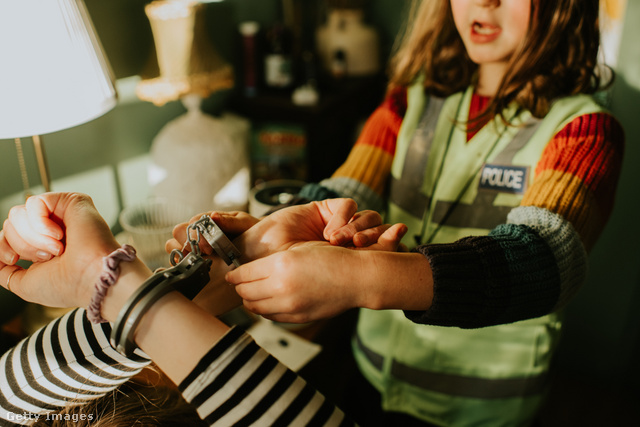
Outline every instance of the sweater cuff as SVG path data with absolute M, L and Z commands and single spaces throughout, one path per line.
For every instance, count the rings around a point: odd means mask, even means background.
M 530 259 L 531 253 L 514 254 L 517 248 L 511 250 L 511 256 L 515 258 L 517 271 L 511 271 L 509 266 L 514 260 L 508 262 L 504 249 L 496 240 L 488 236 L 465 238 L 450 244 L 431 244 L 417 247 L 413 250 L 426 256 L 432 269 L 434 293 L 432 305 L 427 311 L 405 311 L 405 316 L 410 320 L 417 323 L 444 326 L 455 326 L 463 328 L 477 328 L 515 322 L 548 314 L 552 309 L 558 297 L 558 278 L 553 274 L 548 274 L 537 261 L 521 265 L 516 259 Z M 531 244 L 529 239 L 528 244 L 522 243 L 521 251 Z
M 320 201 L 328 199 L 337 198 L 341 196 L 338 193 L 321 185 L 315 183 L 311 183 L 304 186 L 298 195 L 299 197 L 307 199 L 309 201 Z

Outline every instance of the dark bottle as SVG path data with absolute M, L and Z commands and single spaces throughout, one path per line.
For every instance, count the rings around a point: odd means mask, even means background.
M 243 83 L 244 95 L 248 97 L 253 97 L 257 95 L 259 81 L 259 51 L 258 36 L 260 29 L 260 25 L 254 21 L 244 21 L 239 26 L 239 31 L 242 38 L 243 66 Z
M 292 36 L 287 27 L 280 23 L 276 23 L 266 31 L 266 42 L 264 60 L 264 78 L 266 86 L 270 88 L 282 89 L 291 88 L 294 83 L 294 76 L 292 46 Z

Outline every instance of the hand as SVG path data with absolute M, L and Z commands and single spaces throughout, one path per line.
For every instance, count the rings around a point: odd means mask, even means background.
M 174 250 L 180 250 L 185 256 L 190 250 L 190 245 L 187 244 L 187 230 L 190 225 L 198 221 L 204 215 L 211 217 L 230 239 L 233 239 L 253 226 L 261 220 L 243 212 L 215 212 L 202 213 L 192 217 L 188 223 L 177 224 L 172 231 L 173 238 L 167 241 L 165 247 L 166 252 L 169 253 Z M 203 238 L 199 243 L 200 250 L 203 255 L 212 255 L 213 249 Z M 196 236 L 190 236 L 191 239 Z
M 354 281 L 348 286 L 340 286 L 344 281 L 333 280 L 335 274 L 342 274 L 357 264 L 358 252 L 347 248 L 332 246 L 325 242 L 321 243 L 316 242 L 312 244 L 302 244 L 287 251 L 279 252 L 243 265 L 227 274 L 225 279 L 230 283 L 235 284 L 236 291 L 243 299 L 244 308 L 273 321 L 292 323 L 304 323 L 314 320 L 331 317 L 359 304 Z M 348 280 L 348 275 L 340 278 Z
M 245 213 L 237 212 L 230 213 L 216 212 L 209 214 L 225 233 L 231 237 L 241 234 L 233 241 L 243 255 L 242 259 L 244 263 L 309 242 L 330 241 L 335 245 L 352 243 L 361 247 L 371 245 L 369 249 L 395 250 L 400 239 L 393 237 L 406 226 L 398 225 L 391 230 L 389 225 L 381 225 L 382 219 L 376 211 L 365 211 L 356 213 L 357 205 L 352 199 L 332 199 L 288 208 L 276 212 L 260 220 Z M 229 269 L 217 257 L 213 257 L 214 262 L 210 274 L 210 282 L 194 301 L 214 315 L 218 315 L 242 303 L 242 299 L 237 295 L 234 287 L 229 287 L 223 276 Z M 172 249 L 185 250 L 186 234 L 188 224 L 184 223 L 175 227 L 173 233 L 174 238 L 167 242 L 166 249 L 169 253 Z M 210 254 L 212 249 L 205 243 L 199 247 L 203 253 Z M 200 214 L 191 219 L 190 224 L 200 219 Z
M 210 279 L 208 285 L 192 300 L 198 305 L 214 316 L 219 316 L 241 305 L 243 300 L 237 295 L 234 287 L 229 285 L 224 279 L 225 273 L 231 269 L 223 260 L 213 254 L 213 248 L 202 238 L 199 243 L 200 251 L 204 257 L 212 260 L 212 265 L 209 274 Z M 186 255 L 191 249 L 187 241 L 187 230 L 190 225 L 197 221 L 204 215 L 210 216 L 231 240 L 256 224 L 259 220 L 244 212 L 210 212 L 194 216 L 188 223 L 182 223 L 175 226 L 173 232 L 173 238 L 166 242 L 165 249 L 168 253 L 176 249 Z
M 357 203 L 351 199 L 330 199 L 286 208 L 278 211 L 266 217 L 237 238 L 237 245 L 243 252 L 247 260 L 253 260 L 309 242 L 329 242 L 335 245 L 347 245 L 358 239 L 358 235 L 361 230 L 370 229 L 381 225 L 382 221 L 380 215 L 373 211 L 365 211 L 357 213 Z
M 379 238 L 392 226 L 382 223 L 380 215 L 374 211 L 356 212 L 357 204 L 352 199 L 330 199 L 320 202 L 313 202 L 280 210 L 261 220 L 242 212 L 213 212 L 208 214 L 230 238 L 238 237 L 234 242 L 244 255 L 246 260 L 252 260 L 287 248 L 297 243 L 312 241 L 328 241 L 335 245 L 353 245 L 360 247 L 385 243 Z M 187 223 L 178 224 L 173 231 L 173 238 L 167 242 L 165 250 L 169 252 L 175 249 L 182 250 L 186 253 L 190 247 L 185 246 L 187 226 L 200 219 L 201 215 L 197 215 Z M 211 254 L 211 247 L 201 240 L 200 250 L 207 255 Z M 379 249 L 394 250 L 391 248 L 378 246 Z
M 95 280 L 100 276 L 102 258 L 119 247 L 109 228 L 97 211 L 90 197 L 82 194 L 66 193 L 48 193 L 30 197 L 25 204 L 12 208 L 7 219 L 4 223 L 0 243 L 0 278 L 2 285 L 6 287 L 7 280 L 11 274 L 11 291 L 26 301 L 57 307 L 67 307 L 86 306 L 90 300 Z M 15 265 L 19 258 L 34 263 L 26 270 Z
M 395 248 L 407 230 L 403 224 L 388 226 L 377 242 L 362 250 L 333 246 L 326 242 L 315 242 L 299 243 L 288 250 L 279 252 L 243 265 L 227 274 L 225 279 L 230 283 L 235 284 L 237 293 L 243 298 L 244 306 L 249 310 L 266 318 L 276 321 L 294 323 L 302 323 L 334 316 L 350 308 L 371 306 L 372 290 L 369 286 L 369 275 L 377 276 L 377 272 L 367 265 L 379 266 L 374 263 L 366 264 L 370 257 L 366 252 L 375 249 Z

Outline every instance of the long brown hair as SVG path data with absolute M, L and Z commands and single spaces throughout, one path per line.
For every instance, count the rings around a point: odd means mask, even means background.
M 513 101 L 532 112 L 535 117 L 544 117 L 548 112 L 553 100 L 565 96 L 581 93 L 591 94 L 602 88 L 601 76 L 598 71 L 598 56 L 600 41 L 598 0 L 531 0 L 530 30 L 520 46 L 511 58 L 501 85 L 484 114 L 492 116 L 499 114 Z M 449 0 L 414 0 L 409 14 L 410 21 L 390 62 L 390 88 L 411 85 L 419 75 L 423 75 L 425 89 L 428 93 L 438 96 L 447 96 L 462 90 L 474 83 L 477 67 L 470 59 L 455 26 Z
M 200 419 L 195 409 L 185 401 L 175 387 L 154 385 L 134 380 L 130 380 L 113 391 L 89 403 L 79 402 L 75 404 L 71 403 L 60 411 L 41 416 L 30 426 L 37 427 L 127 427 L 133 426 L 144 427 L 181 427 L 185 426 L 204 427 L 209 424 Z

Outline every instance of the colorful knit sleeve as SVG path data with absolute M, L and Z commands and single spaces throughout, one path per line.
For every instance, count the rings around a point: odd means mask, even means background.
M 366 122 L 360 135 L 346 160 L 334 173 L 331 178 L 323 180 L 318 184 L 308 184 L 299 195 L 309 200 L 320 200 L 332 197 L 346 197 L 353 198 L 358 204 L 360 210 L 371 209 L 381 212 L 385 207 L 384 196 L 393 158 L 395 153 L 396 140 L 406 109 L 406 89 L 396 89 L 387 96 L 384 101 L 372 114 Z
M 428 311 L 404 312 L 408 318 L 418 323 L 474 328 L 513 322 L 545 315 L 563 308 L 586 279 L 587 254 L 602 231 L 612 211 L 615 192 L 621 168 L 624 148 L 624 135 L 620 124 L 607 112 L 580 116 L 568 124 L 549 142 L 537 164 L 533 183 L 524 195 L 520 206 L 511 211 L 505 224 L 499 225 L 486 236 L 468 237 L 450 244 L 423 245 L 414 249 L 427 257 L 433 270 L 434 296 L 432 307 Z
M 343 412 L 328 401 L 318 392 L 255 343 L 251 337 L 238 328 L 232 328 L 201 360 L 193 370 L 180 384 L 179 388 L 186 400 L 196 407 L 200 417 L 212 426 L 250 425 L 269 426 L 321 426 L 330 427 L 354 426 L 353 422 L 346 418 Z
M 71 402 L 77 404 L 104 396 L 138 373 L 151 362 L 141 354 L 130 359 L 123 356 L 112 347 L 109 342 L 110 327 L 108 323 L 93 324 L 88 320 L 84 309 L 76 309 L 59 318 L 23 340 L 0 358 L 0 426 L 24 425 L 47 413 L 56 412 L 65 407 Z

